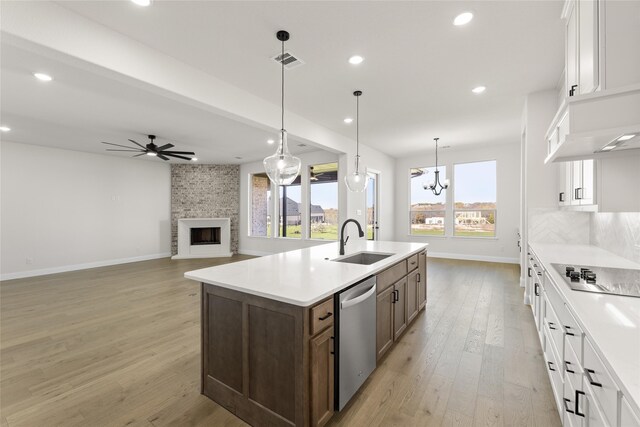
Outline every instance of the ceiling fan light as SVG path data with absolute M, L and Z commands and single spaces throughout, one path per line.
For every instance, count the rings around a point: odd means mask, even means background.
M 146 153 L 146 155 L 155 157 L 156 155 L 157 157 L 157 153 L 150 151 Z
M 191 161 L 196 162 L 198 161 L 198 158 L 197 157 L 193 157 L 192 156 Z

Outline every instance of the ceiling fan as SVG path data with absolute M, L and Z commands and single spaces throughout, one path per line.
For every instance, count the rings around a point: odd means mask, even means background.
M 317 172 L 319 173 L 314 172 L 314 168 L 312 165 L 310 168 L 310 181 L 316 181 L 320 180 L 317 178 L 325 173 L 323 172 Z
M 138 147 L 132 147 L 106 142 L 101 143 L 124 148 L 126 149 L 108 149 L 105 151 L 115 151 L 140 153 L 131 157 L 136 157 L 144 155 L 156 156 L 166 161 L 170 160 L 169 157 L 179 158 L 185 160 L 196 161 L 197 159 L 194 152 L 184 151 L 171 151 L 169 150 L 175 146 L 169 143 L 158 147 L 154 142 L 156 135 L 148 135 L 150 142 L 144 146 L 131 139 L 127 139 Z M 185 157 L 187 156 L 194 156 L 192 157 Z

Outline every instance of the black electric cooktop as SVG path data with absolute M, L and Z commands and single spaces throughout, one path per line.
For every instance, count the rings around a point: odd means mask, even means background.
M 563 264 L 559 264 L 551 263 L 572 290 L 617 295 L 631 297 L 640 297 L 640 269 L 628 269 L 601 267 L 594 267 L 581 265 Z

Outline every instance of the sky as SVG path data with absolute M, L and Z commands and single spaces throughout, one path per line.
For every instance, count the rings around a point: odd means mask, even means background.
M 323 209 L 338 208 L 337 182 L 330 182 L 326 183 L 315 183 L 311 185 L 311 204 L 320 205 Z M 299 203 L 301 202 L 301 187 L 298 185 L 287 187 L 287 197 Z
M 435 196 L 431 190 L 424 190 L 423 183 L 433 181 L 435 167 L 422 169 L 428 169 L 428 173 L 415 178 L 411 178 L 411 203 L 444 203 L 447 192 L 455 188 L 455 202 L 471 203 L 476 202 L 496 202 L 496 161 L 487 161 L 485 162 L 466 163 L 454 165 L 454 175 L 449 190 L 444 190 L 440 196 Z M 439 166 L 441 184 L 448 176 L 448 169 L 444 166 Z

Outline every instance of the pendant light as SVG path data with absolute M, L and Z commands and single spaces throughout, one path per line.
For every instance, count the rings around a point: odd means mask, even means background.
M 423 186 L 424 189 L 429 189 L 433 191 L 434 195 L 439 196 L 443 190 L 448 188 L 449 184 L 449 180 L 447 178 L 444 182 L 444 184 L 441 183 L 439 178 L 438 161 L 438 142 L 439 138 L 434 138 L 436 146 L 436 163 L 434 175 L 434 181 L 430 183 Z
M 353 192 L 361 192 L 365 190 L 368 184 L 369 178 L 366 172 L 359 172 L 359 158 L 360 160 L 359 151 L 359 98 L 363 92 L 358 90 L 352 93 L 356 98 L 356 145 L 355 168 L 354 172 L 345 176 L 345 182 L 349 190 Z
M 263 165 L 268 176 L 273 183 L 279 186 L 291 184 L 297 177 L 300 171 L 301 165 L 300 159 L 290 154 L 287 142 L 287 133 L 284 126 L 284 91 L 285 87 L 284 72 L 284 42 L 289 40 L 289 32 L 281 30 L 276 33 L 277 38 L 282 44 L 282 54 L 280 58 L 281 66 L 281 136 L 279 145 L 276 152 L 263 160 Z

